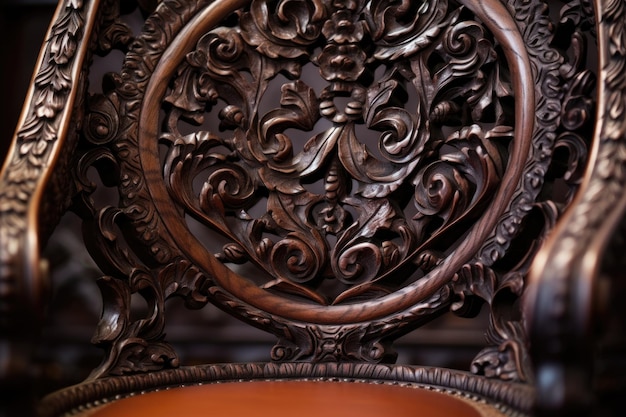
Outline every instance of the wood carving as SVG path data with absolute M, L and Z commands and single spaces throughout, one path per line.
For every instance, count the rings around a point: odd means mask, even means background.
M 486 301 L 492 311 L 487 347 L 475 360 L 471 370 L 487 376 L 524 381 L 530 379 L 524 330 L 515 311 L 503 315 L 504 306 L 523 292 L 525 274 L 541 240 L 570 200 L 588 155 L 584 133 L 590 130 L 594 76 L 584 69 L 584 34 L 564 24 L 557 38 L 543 3 L 486 1 L 356 2 L 286 1 L 162 2 L 135 38 L 113 13 L 102 27 L 101 53 L 114 48 L 129 49 L 121 72 L 106 75 L 102 92 L 89 99 L 76 183 L 82 197 L 74 209 L 84 217 L 89 247 L 107 277 L 100 282 L 107 307 L 94 341 L 106 347 L 107 359 L 92 377 L 145 371 L 179 364 L 173 351 L 163 340 L 165 300 L 180 295 L 195 309 L 211 301 L 254 325 L 272 331 L 280 339 L 271 354 L 274 360 L 393 361 L 392 340 L 449 309 L 469 317 Z M 103 182 L 118 189 L 118 204 L 99 207 L 90 196 L 96 189 L 86 175 L 92 165 L 100 170 Z M 128 306 L 133 293 L 141 294 L 149 307 L 146 317 L 132 319 Z M 573 18 L 575 6 L 565 7 L 562 19 Z M 557 182 L 567 190 L 557 196 L 551 190 Z
M 558 216 L 566 208 L 582 178 L 582 169 L 587 161 L 588 136 L 593 126 L 594 103 L 590 96 L 595 84 L 595 75 L 584 66 L 587 59 L 586 41 L 591 27 L 580 23 L 582 19 L 593 19 L 588 8 L 573 2 L 562 8 L 560 25 L 552 32 L 552 24 L 542 4 L 526 4 L 522 6 L 509 2 L 509 9 L 528 23 L 520 29 L 528 34 L 528 49 L 532 61 L 543 69 L 536 81 L 536 105 L 538 109 L 533 144 L 533 159 L 526 162 L 526 175 L 523 185 L 514 198 L 511 207 L 493 236 L 482 249 L 476 264 L 465 266 L 461 273 L 468 278 L 461 280 L 462 293 L 479 297 L 489 303 L 492 312 L 487 337 L 490 346 L 478 354 L 472 365 L 472 371 L 505 379 L 524 380 L 532 379 L 525 334 L 521 321 L 510 320 L 511 294 L 522 296 L 525 278 L 538 242 L 526 241 L 525 250 L 514 246 L 531 235 L 519 229 L 540 223 L 548 230 L 555 224 Z M 561 196 L 546 194 L 554 191 L 555 183 L 563 188 Z M 569 51 L 570 59 L 565 59 L 559 51 Z M 501 264 L 516 266 L 508 270 L 502 269 Z M 514 249 L 506 252 L 512 244 Z M 547 154 L 546 149 L 553 149 Z
M 22 240 L 28 229 L 27 223 L 29 203 L 35 191 L 40 185 L 40 175 L 50 160 L 52 147 L 58 139 L 57 129 L 71 88 L 71 75 L 78 43 L 81 39 L 83 31 L 83 16 L 82 5 L 70 2 L 62 12 L 58 22 L 52 30 L 52 36 L 45 51 L 46 64 L 35 77 L 31 111 L 22 117 L 23 121 L 17 133 L 17 142 L 7 166 L 2 172 L 2 185 L 3 203 L 0 207 L 0 217 L 2 236 L 0 253 L 9 261 L 18 256 L 17 251 L 23 249 L 14 242 Z M 9 304 L 19 299 L 14 297 L 18 289 L 12 290 L 20 284 L 16 280 L 17 271 L 4 270 L 1 279 L 4 286 L 11 288 L 1 302 Z
M 485 304 L 491 311 L 486 345 L 469 367 L 474 374 L 507 381 L 532 382 L 527 336 L 518 306 L 530 265 L 542 241 L 570 203 L 583 178 L 596 104 L 590 95 L 597 87 L 606 103 L 597 156 L 609 162 L 597 165 L 589 189 L 577 206 L 595 231 L 620 194 L 623 178 L 619 175 L 623 85 L 619 58 L 604 57 L 601 73 L 604 84 L 595 86 L 595 74 L 587 68 L 586 41 L 595 39 L 593 8 L 586 0 L 567 2 L 554 23 L 543 2 L 444 0 L 405 1 L 239 0 L 184 2 L 67 2 L 57 15 L 10 160 L 1 175 L 0 226 L 1 285 L 12 289 L 20 273 L 15 260 L 27 253 L 26 220 L 31 203 L 39 208 L 44 185 L 55 199 L 74 189 L 73 210 L 82 217 L 86 244 L 105 275 L 99 283 L 106 306 L 93 341 L 107 350 L 104 361 L 90 379 L 179 367 L 178 357 L 163 336 L 168 298 L 182 297 L 191 309 L 211 303 L 278 337 L 270 356 L 277 362 L 393 362 L 393 340 L 448 311 L 471 318 Z M 116 50 L 126 54 L 120 69 L 103 77 L 101 91 L 75 100 L 85 88 L 85 65 L 92 53 L 106 57 Z M 598 34 L 618 57 L 622 48 L 623 4 L 617 1 L 594 5 L 603 12 Z M 147 19 L 136 34 L 123 17 L 136 6 Z M 593 238 L 572 225 L 559 244 Z M 559 270 L 552 292 L 564 297 L 568 272 Z M 133 306 L 134 294 L 144 299 L 147 309 L 138 316 Z M 597 211 L 600 186 L 614 190 Z M 117 194 L 104 203 L 95 195 L 110 187 Z M 49 183 L 43 182 L 48 164 L 60 169 Z M 0 300 L 12 310 L 15 290 L 9 291 Z M 51 225 L 59 217 L 55 210 L 42 210 Z M 73 109 L 74 137 L 65 121 Z M 62 144 L 74 158 L 58 156 Z M 101 184 L 93 183 L 92 168 L 98 170 Z M 570 264 L 581 254 L 570 250 Z
M 80 122 L 81 95 L 84 91 L 84 79 L 80 75 L 89 44 L 84 41 L 85 34 L 93 27 L 95 5 L 91 2 L 68 0 L 60 2 L 40 55 L 30 90 L 11 147 L 0 173 L 0 334 L 0 343 L 4 352 L 0 367 L 0 381 L 10 383 L 26 376 L 29 371 L 11 368 L 29 365 L 32 340 L 37 333 L 44 310 L 47 282 L 47 263 L 39 257 L 40 247 L 69 205 L 68 177 L 63 167 L 67 167 L 71 150 L 77 139 L 76 127 Z M 73 113 L 77 125 L 70 127 L 67 121 Z M 50 167 L 56 164 L 60 172 L 52 172 Z M 61 155 L 61 147 L 66 147 L 66 156 Z
M 609 323 L 616 322 L 623 326 L 625 316 L 616 299 L 624 295 L 621 275 L 624 265 L 621 238 L 626 201 L 623 191 L 626 180 L 623 169 L 624 157 L 626 78 L 623 69 L 626 46 L 624 42 L 624 30 L 626 23 L 626 4 L 620 1 L 596 2 L 573 2 L 565 18 L 576 25 L 588 24 L 589 12 L 596 11 L 599 70 L 598 96 L 600 100 L 597 124 L 593 133 L 596 152 L 585 180 L 585 186 L 549 242 L 544 255 L 533 272 L 526 304 L 531 339 L 534 344 L 533 358 L 540 376 L 552 375 L 551 385 L 560 386 L 560 392 L 555 392 L 542 377 L 539 387 L 538 406 L 546 410 L 563 410 L 567 413 L 589 413 L 595 398 L 601 398 L 604 387 L 596 378 L 601 369 L 593 366 L 603 357 L 597 354 L 597 349 L 606 344 L 605 338 Z M 615 387 L 617 392 L 623 392 L 623 382 Z M 619 395 L 609 400 L 617 403 Z

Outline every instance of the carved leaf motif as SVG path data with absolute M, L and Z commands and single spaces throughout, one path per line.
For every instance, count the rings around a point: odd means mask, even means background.
M 419 238 L 427 238 L 431 241 L 447 236 L 477 215 L 477 210 L 485 204 L 490 194 L 498 184 L 503 167 L 500 152 L 492 140 L 507 138 L 513 133 L 510 128 L 497 127 L 485 134 L 477 124 L 453 133 L 444 143 L 452 148 L 438 160 L 433 162 L 418 173 L 415 180 L 415 202 L 418 212 L 415 218 Z
M 392 205 L 388 200 L 376 200 L 368 203 L 372 206 L 363 209 L 366 202 L 356 199 L 346 201 L 356 206 L 361 206 L 361 215 L 342 236 L 338 242 L 337 246 L 342 246 L 354 241 L 355 238 L 369 240 L 375 236 L 381 230 L 392 230 L 394 225 L 394 220 L 402 218 L 402 216 Z
M 412 171 L 419 161 L 415 160 L 403 165 L 397 165 L 390 162 L 385 162 L 375 157 L 367 150 L 367 146 L 359 141 L 354 133 L 354 124 L 349 124 L 338 139 L 338 155 L 343 165 L 353 178 L 357 180 L 361 183 L 356 193 L 361 195 L 365 198 L 380 198 L 385 197 L 397 189 Z
M 531 374 L 529 367 L 528 353 L 523 343 L 526 338 L 523 324 L 518 321 L 498 321 L 494 317 L 499 316 L 496 311 L 490 317 L 490 322 L 487 332 L 487 342 L 491 345 L 479 352 L 472 362 L 470 369 L 472 373 L 483 375 L 490 378 L 497 378 L 508 381 L 526 381 L 530 378 Z
M 424 238 L 428 237 L 428 232 L 433 233 L 439 231 L 463 214 L 468 207 L 472 194 L 472 187 L 466 178 L 461 175 L 454 165 L 439 161 L 431 164 L 418 174 L 416 181 L 415 203 L 418 211 L 414 218 L 417 224 L 418 235 Z M 433 230 L 431 224 L 435 224 L 443 220 L 440 226 Z
M 511 124 L 510 116 L 507 112 L 507 104 L 500 102 L 502 98 L 513 96 L 512 89 L 506 68 L 498 63 L 497 53 L 483 26 L 476 21 L 458 21 L 445 31 L 442 44 L 437 46 L 436 53 L 444 62 L 434 75 L 433 80 L 437 94 L 434 103 L 438 105 L 445 103 L 458 106 L 467 101 L 471 110 L 469 115 L 474 122 L 483 121 L 495 121 L 499 124 Z
M 201 202 L 208 190 L 212 190 L 215 195 L 219 197 L 224 207 L 230 211 L 238 209 L 242 209 L 248 206 L 254 194 L 255 188 L 252 180 L 247 172 L 237 165 L 231 164 L 223 164 L 222 166 L 211 173 L 201 192 Z
M 84 24 L 82 16 L 77 13 L 71 13 L 66 15 L 66 20 L 63 22 L 64 26 L 62 30 L 56 30 L 50 42 L 50 52 L 51 60 L 55 62 L 58 65 L 66 64 L 75 54 L 77 47 L 78 37 Z
M 491 269 L 481 264 L 473 264 L 471 265 L 464 265 L 454 278 L 453 285 L 455 293 L 460 296 L 460 301 L 454 304 L 452 308 L 454 310 L 460 309 L 466 297 L 471 296 L 477 296 L 491 304 L 497 288 L 497 280 L 495 272 Z
M 20 153 L 27 156 L 32 163 L 37 166 L 41 165 L 40 159 L 45 153 L 48 148 L 49 143 L 57 139 L 57 134 L 56 130 L 53 126 L 38 118 L 33 118 L 26 123 L 19 134 L 23 141 L 20 147 Z
M 261 119 L 259 133 L 264 155 L 272 157 L 272 168 L 281 171 L 281 165 L 283 161 L 289 162 L 293 156 L 291 141 L 285 136 L 271 140 L 289 128 L 295 128 L 306 131 L 311 130 L 318 118 L 318 102 L 313 90 L 299 79 L 297 82 L 284 84 L 281 88 L 281 96 L 280 103 L 282 107 L 269 112 Z M 296 162 L 300 171 L 304 169 L 301 163 Z
M 513 91 L 507 84 L 501 81 L 500 76 L 501 70 L 499 66 L 495 66 L 492 73 L 486 76 L 486 79 L 477 91 L 468 98 L 468 102 L 473 105 L 472 116 L 475 120 L 485 120 L 486 117 L 485 112 L 492 106 L 494 106 L 493 111 L 495 114 L 495 119 L 499 124 L 508 123 L 505 113 L 506 110 L 501 103 L 500 99 L 507 97 L 513 98 Z
M 335 148 L 337 142 L 343 131 L 343 127 L 334 127 L 311 138 L 304 146 L 303 150 L 294 157 L 291 164 L 287 164 L 264 166 L 258 170 L 259 175 L 266 187 L 270 190 L 276 190 L 283 194 L 298 194 L 304 192 L 304 188 L 295 174 L 302 176 L 312 175 L 320 168 L 329 157 Z M 281 141 L 288 141 L 286 137 L 282 136 Z
M 182 296 L 187 307 L 196 309 L 204 306 L 208 303 L 207 288 L 211 283 L 211 279 L 188 261 L 177 261 L 168 265 L 159 272 L 158 281 L 163 291 L 163 298 L 167 299 L 173 295 Z
M 134 255 L 123 249 L 123 245 L 117 240 L 122 238 L 117 225 L 118 219 L 123 216 L 123 210 L 112 207 L 105 207 L 96 213 L 95 221 L 86 225 L 84 233 L 93 232 L 93 236 L 86 240 L 87 247 L 91 252 L 94 247 L 93 252 L 98 254 L 96 261 L 104 272 L 114 276 L 124 276 L 130 273 L 136 261 Z
M 301 173 L 303 175 L 309 175 L 314 173 L 324 162 L 334 149 L 337 142 L 344 133 L 344 129 L 340 127 L 334 127 L 324 132 L 317 135 L 306 143 L 302 152 L 296 157 L 295 162 L 297 167 L 296 171 Z
M 275 243 L 272 247 L 270 255 L 270 263 L 276 276 L 296 283 L 302 283 L 310 281 L 318 277 L 319 268 L 324 264 L 325 255 L 315 246 L 309 242 L 308 236 L 297 232 L 291 232 L 284 238 Z M 315 243 L 323 242 L 320 238 Z
M 103 51 L 110 51 L 114 46 L 123 47 L 128 45 L 133 38 L 132 31 L 130 27 L 127 24 L 119 22 L 113 22 L 104 29 L 101 36 L 99 38 L 99 48 Z
M 107 371 L 107 375 L 120 375 L 142 373 L 170 368 L 178 367 L 179 362 L 174 349 L 168 344 L 164 342 L 149 343 L 140 338 L 129 338 L 124 340 L 121 346 L 113 351 L 115 355 L 111 357 L 112 361 L 105 362 L 108 366 Z M 88 378 L 92 379 L 103 376 L 101 372 L 97 369 Z
M 58 112 L 63 109 L 64 99 L 63 97 L 59 97 L 56 91 L 51 88 L 41 90 L 36 100 L 37 108 L 37 117 L 42 118 L 51 119 L 55 117 Z
M 164 324 L 163 310 L 164 306 L 164 293 L 159 290 L 161 287 L 150 273 L 135 267 L 129 274 L 127 281 L 105 276 L 97 282 L 102 292 L 104 306 L 102 315 L 92 342 L 107 348 L 107 355 L 101 365 L 89 377 L 96 378 L 106 374 L 111 375 L 119 375 L 161 369 L 168 366 L 178 366 L 178 360 L 171 346 L 161 341 Z M 142 318 L 131 320 L 131 315 L 133 308 L 130 295 L 136 291 L 144 298 L 148 305 L 147 313 Z
M 199 124 L 203 121 L 203 111 L 208 104 L 214 103 L 218 96 L 212 81 L 208 75 L 202 68 L 207 58 L 202 50 L 198 50 L 189 54 L 187 58 L 188 65 L 178 69 L 178 73 L 175 79 L 173 87 L 164 100 L 170 103 L 183 111 L 185 116 Z
M 244 13 L 240 19 L 242 29 L 242 35 L 250 45 L 254 46 L 263 54 L 271 58 L 296 58 L 307 53 L 307 47 L 316 41 L 320 33 L 322 24 L 326 18 L 325 7 L 322 1 L 316 0 L 306 2 L 297 0 L 282 0 L 275 4 L 271 0 L 253 1 L 250 13 Z
M 525 381 L 529 378 L 530 373 L 528 369 L 529 363 L 524 343 L 525 337 L 523 324 L 519 321 L 511 318 L 516 316 L 514 309 L 509 300 L 500 301 L 503 289 L 507 289 L 520 296 L 523 285 L 523 277 L 521 273 L 510 273 L 501 278 L 490 268 L 478 263 L 464 266 L 454 278 L 453 285 L 454 292 L 461 299 L 450 306 L 452 310 L 463 316 L 471 316 L 477 313 L 479 304 L 471 298 L 477 297 L 481 300 L 486 301 L 491 309 L 488 328 L 486 333 L 488 346 L 479 352 L 472 362 L 471 369 L 473 373 L 506 380 Z M 527 258 L 522 262 L 528 262 Z
M 296 125 L 306 130 L 312 129 L 317 118 L 318 110 L 318 102 L 314 90 L 306 84 L 300 80 L 290 83 L 284 84 L 281 88 L 281 97 L 280 104 L 284 107 L 297 109 L 300 117 L 295 121 Z
M 59 92 L 69 89 L 71 86 L 71 74 L 61 68 L 53 66 L 42 68 L 42 71 L 38 73 L 35 79 L 36 84 L 46 89 L 51 89 L 52 91 Z
M 300 66 L 292 61 L 280 62 L 255 53 L 244 41 L 241 33 L 233 29 L 220 27 L 205 35 L 199 40 L 196 50 L 189 55 L 193 64 L 210 74 L 220 98 L 224 99 L 228 103 L 235 106 L 241 110 L 241 121 L 249 128 L 256 128 L 255 123 L 259 109 L 260 100 L 267 87 L 269 81 L 281 71 L 295 79 L 300 73 Z M 201 56 L 207 56 L 207 62 L 202 62 Z M 201 81 L 205 83 L 204 74 Z
M 334 304 L 368 293 L 375 293 L 382 294 L 386 293 L 382 285 L 377 284 L 381 279 L 382 268 L 390 269 L 401 263 L 415 243 L 412 232 L 400 214 L 385 199 L 375 202 L 370 202 L 368 207 L 362 211 L 363 215 L 344 232 L 331 252 L 332 266 L 336 277 L 343 282 L 354 285 L 336 297 Z M 394 234 L 402 240 L 400 244 L 389 242 L 383 237 Z M 353 204 L 357 205 L 361 202 L 354 199 Z M 383 262 L 387 254 L 386 260 L 391 263 Z M 395 250 L 391 248 L 390 244 L 394 246 Z
M 414 112 L 409 112 L 394 103 L 398 94 L 405 92 L 400 89 L 398 81 L 388 77 L 369 90 L 365 116 L 366 125 L 372 129 L 384 132 L 379 141 L 379 147 L 382 154 L 386 159 L 396 163 L 405 163 L 414 160 L 423 152 L 425 143 L 430 138 L 424 126 L 420 126 L 421 107 L 421 96 L 417 107 Z
M 370 12 L 373 25 L 369 30 L 376 46 L 374 56 L 379 60 L 389 59 L 393 60 L 410 56 L 431 45 L 442 29 L 453 23 L 461 10 L 448 14 L 448 1 L 432 1 L 414 2 L 406 0 L 399 2 L 384 0 L 385 1 L 374 2 Z
M 246 200 L 252 193 L 252 183 L 245 172 L 243 178 L 237 178 L 241 171 L 240 167 L 229 165 L 236 171 L 228 171 L 229 164 L 225 164 L 227 156 L 214 149 L 225 144 L 220 138 L 209 132 L 203 131 L 181 137 L 174 137 L 164 136 L 162 140 L 174 141 L 166 158 L 165 169 L 169 174 L 166 178 L 166 183 L 171 195 L 187 207 L 189 207 L 197 217 L 202 218 L 222 230 L 228 229 L 223 222 L 225 210 L 224 202 L 233 204 L 235 207 L 243 205 L 242 200 Z M 212 175 L 204 183 L 199 196 L 194 195 L 191 182 L 207 169 L 222 165 L 222 171 L 215 169 Z
M 317 278 L 320 270 L 327 262 L 326 247 L 327 243 L 320 233 L 315 230 L 311 231 L 306 224 L 303 224 L 299 213 L 311 200 L 302 195 L 301 198 L 285 196 L 281 197 L 272 193 L 268 199 L 268 213 L 271 213 L 272 227 L 281 238 L 272 245 L 269 255 L 270 264 L 275 276 L 298 283 L 304 283 Z

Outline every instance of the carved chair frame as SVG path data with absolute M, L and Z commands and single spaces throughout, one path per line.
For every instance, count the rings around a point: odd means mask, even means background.
M 9 154 L 0 176 L 0 271 L 3 342 L 10 344 L 25 338 L 15 318 L 39 325 L 45 302 L 48 272 L 40 249 L 68 208 L 81 216 L 88 248 L 104 274 L 99 283 L 105 305 L 93 342 L 105 348 L 104 361 L 84 383 L 48 397 L 45 408 L 52 414 L 107 398 L 165 386 L 222 380 L 298 378 L 394 381 L 433 387 L 499 404 L 504 413 L 531 413 L 534 409 L 567 410 L 589 405 L 589 397 L 570 401 L 544 386 L 544 375 L 556 375 L 566 392 L 591 392 L 596 324 L 623 291 L 616 278 L 623 262 L 619 253 L 624 209 L 626 106 L 626 3 L 619 0 L 565 2 L 555 23 L 543 1 L 426 1 L 420 4 L 354 1 L 343 4 L 313 0 L 297 9 L 294 2 L 249 1 L 137 2 L 137 9 L 149 16 L 138 35 L 123 21 L 124 8 L 110 0 L 61 0 L 41 53 Z M 211 303 L 278 337 L 269 363 L 184 367 L 164 337 L 166 299 L 181 296 L 192 309 Z M 472 362 L 470 372 L 394 364 L 393 340 L 448 311 L 471 318 L 483 304 L 491 310 L 486 345 Z M 101 93 L 88 93 L 90 63 L 114 50 L 125 52 L 123 67 L 103 77 Z M 219 250 L 207 249 L 186 223 L 185 214 L 215 229 L 227 240 Z M 117 190 L 117 202 L 99 208 L 92 197 L 97 188 L 86 173 L 95 166 L 104 184 Z M 256 100 L 279 77 L 285 77 L 277 105 L 265 111 Z M 326 88 L 317 91 L 303 80 L 304 60 L 314 63 Z M 149 307 L 146 317 L 131 318 L 131 295 L 142 295 Z M 377 133 L 378 151 L 358 140 L 362 125 Z M 204 128 L 208 110 L 219 115 L 219 132 Z M 292 131 L 312 132 L 299 150 Z M 241 278 L 242 263 L 254 266 L 253 279 Z M 597 47 L 597 68 L 586 67 L 594 52 L 585 42 Z M 409 100 L 411 86 L 418 92 L 417 104 Z M 201 127 L 182 134 L 181 124 Z

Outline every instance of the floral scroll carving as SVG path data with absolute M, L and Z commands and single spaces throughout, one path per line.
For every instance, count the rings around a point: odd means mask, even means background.
M 527 381 L 533 378 L 530 368 L 527 337 L 518 311 L 510 311 L 511 297 L 521 297 L 525 287 L 525 278 L 538 242 L 527 241 L 522 247 L 517 244 L 525 235 L 519 231 L 531 223 L 542 224 L 548 231 L 572 199 L 574 192 L 582 180 L 583 168 L 588 157 L 589 137 L 593 124 L 594 102 L 588 97 L 595 86 L 595 75 L 583 65 L 587 58 L 586 39 L 594 36 L 593 28 L 587 24 L 591 18 L 589 5 L 572 2 L 562 8 L 560 25 L 552 32 L 549 28 L 551 24 L 542 4 L 526 4 L 522 8 L 510 1 L 509 8 L 532 24 L 521 29 L 530 35 L 528 50 L 532 57 L 542 64 L 543 76 L 537 79 L 537 107 L 546 110 L 537 114 L 534 144 L 534 158 L 528 162 L 526 170 L 529 175 L 492 239 L 487 241 L 477 258 L 479 262 L 465 265 L 455 279 L 454 289 L 464 303 L 454 303 L 453 309 L 462 315 L 472 315 L 478 299 L 486 301 L 491 308 L 490 321 L 486 336 L 489 346 L 479 353 L 472 364 L 472 372 L 503 379 Z M 556 50 L 569 50 L 572 60 L 567 59 Z M 556 182 L 561 189 L 558 195 L 554 194 Z M 500 269 L 503 262 L 509 269 Z M 509 245 L 515 245 L 515 250 L 509 250 Z M 553 149 L 547 154 L 544 149 Z
M 449 308 L 464 316 L 474 314 L 476 305 L 486 302 L 494 312 L 488 335 L 490 346 L 474 361 L 475 372 L 508 379 L 525 380 L 524 336 L 518 321 L 495 319 L 503 297 L 521 295 L 525 272 L 540 240 L 569 201 L 587 154 L 587 144 L 581 139 L 592 103 L 585 99 L 594 79 L 552 45 L 554 34 L 542 4 L 486 2 L 481 6 L 461 1 L 251 1 L 249 6 L 162 2 L 147 20 L 144 30 L 134 41 L 120 24 L 106 25 L 102 50 L 116 46 L 129 50 L 121 72 L 105 76 L 102 93 L 89 98 L 77 185 L 83 201 L 75 208 L 84 216 L 95 256 L 108 278 L 101 282 L 107 308 L 95 340 L 109 349 L 108 359 L 96 375 L 138 372 L 156 366 L 177 366 L 175 355 L 162 339 L 165 303 L 169 297 L 182 296 L 192 308 L 211 302 L 279 336 L 271 357 L 276 360 L 345 360 L 388 361 L 394 357 L 390 341 Z M 99 169 L 104 182 L 119 189 L 119 204 L 98 208 L 90 196 L 95 191 L 86 174 L 92 165 Z M 136 292 L 150 305 L 147 317 L 133 321 L 122 306 Z M 554 198 L 549 188 L 564 178 L 566 197 Z M 568 47 L 583 52 L 577 31 Z M 212 22 L 214 14 L 224 18 L 222 26 Z M 529 219 L 541 219 L 540 227 L 531 227 Z
M 189 53 L 164 101 L 170 104 L 161 141 L 169 146 L 163 173 L 171 196 L 197 219 L 232 239 L 218 257 L 232 263 L 252 262 L 275 279 L 262 285 L 269 290 L 286 291 L 325 305 L 343 303 L 365 294 L 393 292 L 399 278 L 415 267 L 433 268 L 426 255 L 445 249 L 434 242 L 449 240 L 483 208 L 506 166 L 505 147 L 512 137 L 512 118 L 500 100 L 511 100 L 512 88 L 499 73 L 507 70 L 497 61 L 493 42 L 478 22 L 460 18 L 462 10 L 448 11 L 446 2 L 427 3 L 400 11 L 384 2 L 368 7 L 357 2 L 340 6 L 291 2 L 256 2 L 240 17 L 242 29 L 219 28 L 201 38 L 195 50 Z M 228 103 L 219 111 L 220 127 L 231 136 L 205 131 L 184 135 L 178 129 L 181 118 L 202 123 L 205 109 L 219 107 L 219 99 Z M 264 113 L 257 106 L 279 73 L 296 80 L 283 83 L 277 107 Z M 300 79 L 304 57 L 319 67 L 321 93 Z M 288 133 L 295 130 L 311 133 L 301 146 Z M 361 125 L 377 136 L 375 145 L 364 143 Z M 207 178 L 198 193 L 190 183 L 204 174 Z M 336 289 L 323 293 L 318 287 L 329 287 L 328 280 L 337 280 Z M 268 18 L 256 8 L 278 10 L 276 16 Z M 262 204 L 266 213 L 255 217 L 249 213 Z M 418 97 L 411 107 L 407 104 L 409 92 Z M 322 122 L 331 126 L 317 133 L 315 127 Z M 463 80 L 482 80 L 461 88 Z M 411 218 L 405 211 L 409 205 L 416 211 Z M 498 125 L 488 129 L 481 126 L 488 121 Z M 318 185 L 320 192 L 311 191 L 311 184 Z M 376 70 L 383 74 L 371 81 Z M 428 60 L 439 62 L 431 69 Z M 462 109 L 463 102 L 476 104 Z M 386 59 L 394 64 L 385 69 Z M 314 48 L 324 41 L 319 52 Z

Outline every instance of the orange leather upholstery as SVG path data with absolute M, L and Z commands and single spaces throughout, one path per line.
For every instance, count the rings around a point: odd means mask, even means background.
M 142 416 L 159 417 L 182 416 L 189 417 L 212 416 L 230 416 L 315 417 L 327 415 L 331 409 L 333 415 L 345 417 L 391 416 L 450 417 L 478 417 L 485 416 L 471 402 L 460 397 L 436 391 L 405 386 L 365 383 L 317 381 L 255 381 L 253 382 L 209 384 L 170 389 L 122 399 L 85 412 L 83 416 L 96 417 L 109 417 Z M 502 415 L 494 410 L 486 415 Z

